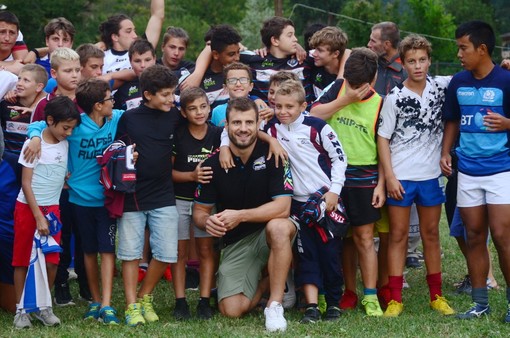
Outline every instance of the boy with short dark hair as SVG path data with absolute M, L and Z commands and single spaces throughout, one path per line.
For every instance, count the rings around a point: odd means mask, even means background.
M 185 296 L 185 281 L 186 271 L 185 267 L 188 256 L 190 237 L 190 227 L 193 226 L 193 232 L 200 262 L 200 298 L 197 308 L 197 317 L 201 319 L 209 319 L 213 316 L 209 303 L 211 289 L 214 285 L 215 261 L 216 254 L 213 249 L 213 237 L 193 224 L 191 212 L 195 190 L 198 183 L 208 183 L 212 175 L 211 168 L 202 165 L 203 161 L 213 154 L 220 144 L 220 136 L 223 129 L 206 123 L 210 108 L 206 94 L 201 88 L 193 87 L 185 90 L 181 93 L 181 114 L 187 119 L 187 123 L 180 126 L 176 131 L 173 158 L 174 165 L 172 175 L 175 185 L 176 205 L 179 215 L 179 228 L 178 259 L 177 264 L 172 264 L 172 272 L 176 303 L 174 311 L 174 317 L 179 320 L 185 320 L 190 318 L 189 308 Z
M 388 317 L 396 317 L 403 311 L 402 296 L 403 270 L 407 252 L 411 206 L 416 203 L 418 212 L 421 236 L 423 241 L 427 274 L 426 278 L 430 294 L 430 307 L 444 315 L 452 315 L 454 311 L 442 295 L 441 255 L 438 229 L 442 206 L 445 201 L 443 177 L 439 165 L 442 130 L 441 112 L 450 77 L 431 77 L 427 75 L 430 64 L 432 48 L 430 42 L 422 36 L 412 34 L 403 39 L 399 46 L 399 54 L 408 77 L 404 82 L 391 90 L 386 97 L 381 112 L 381 120 L 378 132 L 378 142 L 379 158 L 384 170 L 390 226 L 388 250 L 388 262 L 390 301 L 384 315 Z
M 139 107 L 130 110 L 123 115 L 119 123 L 116 139 L 122 139 L 127 144 L 135 144 L 140 155 L 136 164 L 137 174 L 137 181 L 135 193 L 125 195 L 124 212 L 118 224 L 118 258 L 122 260 L 122 270 L 127 309 L 125 313 L 127 325 L 132 326 L 160 320 L 154 310 L 152 291 L 163 275 L 168 264 L 177 262 L 177 244 L 178 215 L 175 205 L 175 197 L 172 179 L 172 154 L 175 130 L 179 117 L 178 111 L 173 109 L 174 91 L 177 85 L 177 79 L 168 68 L 160 65 L 154 65 L 143 72 L 140 77 L 140 88 L 142 95 L 142 102 Z M 152 258 L 146 275 L 137 294 L 138 261 L 142 256 L 145 227 L 148 223 L 151 241 Z
M 219 105 L 227 102 L 229 97 L 228 92 L 224 86 L 224 76 L 223 71 L 224 67 L 233 62 L 238 62 L 239 58 L 240 48 L 239 44 L 242 39 L 236 30 L 231 25 L 220 25 L 212 27 L 211 45 L 210 43 L 212 60 L 203 77 L 200 85 L 206 92 L 212 109 Z
M 304 64 L 300 64 L 296 59 L 291 57 L 297 53 L 297 39 L 293 22 L 289 19 L 275 16 L 265 21 L 260 31 L 262 41 L 268 52 L 267 56 L 263 58 L 257 55 L 250 55 L 246 53 L 241 53 L 241 62 L 248 64 L 252 70 L 253 76 L 254 88 L 252 94 L 267 102 L 267 94 L 269 87 L 269 77 L 276 71 L 287 71 L 295 73 L 303 83 L 307 75 L 308 66 Z M 307 92 L 307 102 L 309 102 L 309 86 L 304 82 L 305 91 Z
M 450 82 L 442 115 L 446 120 L 440 165 L 443 173 L 448 176 L 452 174 L 452 161 L 450 152 L 459 136 L 459 144 L 455 149 L 458 159 L 458 177 L 457 204 L 467 231 L 467 258 L 469 274 L 471 278 L 473 307 L 457 316 L 462 319 L 478 318 L 490 313 L 486 280 L 489 269 L 489 260 L 486 242 L 489 229 L 499 256 L 500 266 L 507 283 L 506 296 L 509 305 L 504 321 L 510 324 L 510 253 L 508 249 L 510 242 L 510 155 L 508 132 L 510 128 L 510 74 L 493 63 L 491 56 L 495 46 L 495 35 L 491 25 L 481 21 L 470 21 L 460 25 L 455 32 L 458 49 L 458 56 L 465 70 L 455 75 Z
M 355 245 L 344 245 L 344 251 L 356 249 L 359 255 L 364 289 L 364 297 L 362 301 L 368 316 L 379 316 L 383 315 L 377 296 L 376 286 L 378 274 L 377 259 L 373 241 L 374 223 L 381 218 L 380 208 L 384 205 L 385 199 L 383 175 L 379 175 L 379 168 L 376 139 L 376 131 L 382 99 L 371 87 L 375 80 L 377 72 L 377 55 L 373 52 L 366 48 L 355 48 L 345 63 L 344 80 L 337 80 L 330 89 L 312 106 L 311 115 L 320 117 L 328 122 L 339 136 L 346 154 L 348 164 L 346 172 L 346 180 L 341 196 L 345 204 L 346 210 L 350 220 L 352 232 L 352 239 L 346 239 Z
M 55 279 L 59 257 L 58 251 L 46 255 L 47 283 L 48 290 L 43 287 L 34 291 L 39 293 L 31 296 L 38 299 L 35 309 L 24 308 L 21 303 L 23 291 L 29 292 L 25 287 L 34 237 L 50 235 L 49 223 L 46 216 L 51 214 L 58 218 L 60 214 L 59 203 L 60 194 L 67 172 L 67 164 L 68 144 L 66 139 L 80 122 L 80 115 L 73 102 L 68 97 L 57 97 L 49 102 L 44 111 L 46 118 L 47 126 L 41 134 L 42 146 L 40 158 L 31 163 L 20 157 L 19 161 L 23 166 L 22 190 L 19 194 L 15 209 L 14 248 L 12 265 L 14 266 L 14 281 L 17 305 L 16 315 L 14 319 L 14 327 L 19 328 L 31 327 L 30 317 L 26 311 L 37 311 L 34 316 L 46 326 L 53 326 L 61 324 L 59 318 L 54 315 L 52 310 L 50 290 Z M 56 242 L 60 242 L 60 231 L 52 235 Z M 24 149 L 28 146 L 29 140 L 24 143 Z M 33 235 L 36 230 L 38 235 Z M 42 295 L 46 290 L 46 296 Z
M 289 80 L 281 84 L 276 93 L 276 101 L 275 112 L 278 122 L 272 120 L 264 129 L 279 141 L 288 154 L 294 183 L 294 194 L 292 202 L 292 214 L 300 218 L 303 206 L 307 203 L 308 199 L 320 189 L 325 186 L 328 190 L 323 196 L 326 206 L 326 212 L 331 212 L 337 209 L 339 197 L 345 178 L 345 171 L 347 163 L 342 147 L 335 133 L 327 123 L 317 118 L 302 115 L 306 108 L 305 91 L 299 81 Z M 340 300 L 342 280 L 340 269 L 339 254 L 341 246 L 341 238 L 336 236 L 324 240 L 316 228 L 304 223 L 301 218 L 301 225 L 298 232 L 298 251 L 299 255 L 297 281 L 301 285 L 306 301 L 306 309 L 301 323 L 314 323 L 321 319 L 318 307 L 318 290 L 323 287 L 326 294 L 327 309 L 324 320 L 338 320 L 341 314 L 338 304 Z
M 139 106 L 142 99 L 142 94 L 139 87 L 139 78 L 143 71 L 156 63 L 156 55 L 154 47 L 152 46 L 150 42 L 144 39 L 136 39 L 130 47 L 128 53 L 131 65 L 136 77 L 133 81 L 126 82 L 118 88 L 114 95 L 115 99 L 114 109 L 118 109 L 127 110 L 135 108 Z

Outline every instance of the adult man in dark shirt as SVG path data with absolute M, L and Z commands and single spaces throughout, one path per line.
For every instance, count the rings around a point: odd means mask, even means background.
M 220 167 L 219 153 L 205 161 L 204 166 L 212 167 L 213 177 L 209 184 L 202 184 L 197 188 L 193 213 L 195 224 L 214 236 L 222 239 L 224 246 L 221 262 L 218 273 L 218 296 L 220 313 L 229 317 L 240 317 L 255 307 L 258 303 L 264 291 L 269 287 L 270 295 L 265 311 L 266 329 L 270 331 L 285 330 L 287 325 L 283 312 L 282 302 L 286 279 L 292 258 L 291 245 L 296 232 L 295 224 L 288 219 L 293 188 L 288 165 L 276 167 L 274 157 L 267 161 L 268 145 L 257 140 L 258 112 L 255 103 L 248 98 L 236 98 L 229 101 L 226 116 L 227 120 L 226 127 L 230 142 L 229 148 L 236 166 L 226 171 Z M 260 279 L 261 272 L 267 264 L 269 277 Z M 210 215 L 215 203 L 220 212 Z
M 377 93 L 383 97 L 394 87 L 404 81 L 407 76 L 403 67 L 397 50 L 400 39 L 400 33 L 397 25 L 392 22 L 381 22 L 373 26 L 367 47 L 373 51 L 379 56 L 378 63 L 378 73 L 376 83 L 374 87 Z

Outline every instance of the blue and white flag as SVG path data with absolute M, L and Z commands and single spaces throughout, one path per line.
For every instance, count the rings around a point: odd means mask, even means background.
M 44 254 L 54 252 L 62 252 L 60 247 L 52 236 L 40 236 L 36 229 L 34 236 L 32 250 L 30 258 L 30 262 L 21 299 L 19 304 L 19 308 L 28 313 L 37 311 L 52 306 L 51 293 L 48 282 L 46 267 L 46 263 Z

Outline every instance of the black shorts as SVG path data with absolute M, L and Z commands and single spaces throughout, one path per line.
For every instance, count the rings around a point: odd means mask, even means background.
M 372 201 L 373 193 L 375 188 L 343 187 L 341 194 L 351 226 L 360 226 L 373 223 L 379 220 L 381 217 L 380 209 L 372 207 Z
M 107 209 L 104 207 L 86 207 L 70 203 L 72 205 L 73 213 L 75 218 L 74 223 L 77 227 L 81 237 L 82 249 L 85 254 L 104 253 L 115 253 L 115 244 L 117 228 L 116 221 L 115 219 L 109 217 Z

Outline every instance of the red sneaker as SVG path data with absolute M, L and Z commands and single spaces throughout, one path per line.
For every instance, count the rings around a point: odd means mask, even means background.
M 377 290 L 377 294 L 380 305 L 383 310 L 384 310 L 387 308 L 388 304 L 391 299 L 391 294 L 388 285 L 386 285 L 381 287 Z
M 147 269 L 145 268 L 139 267 L 138 272 L 138 283 L 141 283 L 145 277 L 146 273 L 147 273 Z
M 164 273 L 164 277 L 168 282 L 172 281 L 172 275 L 170 267 L 170 264 L 169 264 L 166 269 Z
M 355 309 L 357 306 L 358 301 L 358 297 L 356 293 L 350 290 L 346 289 L 343 294 L 341 299 L 339 303 L 339 308 L 342 310 Z

